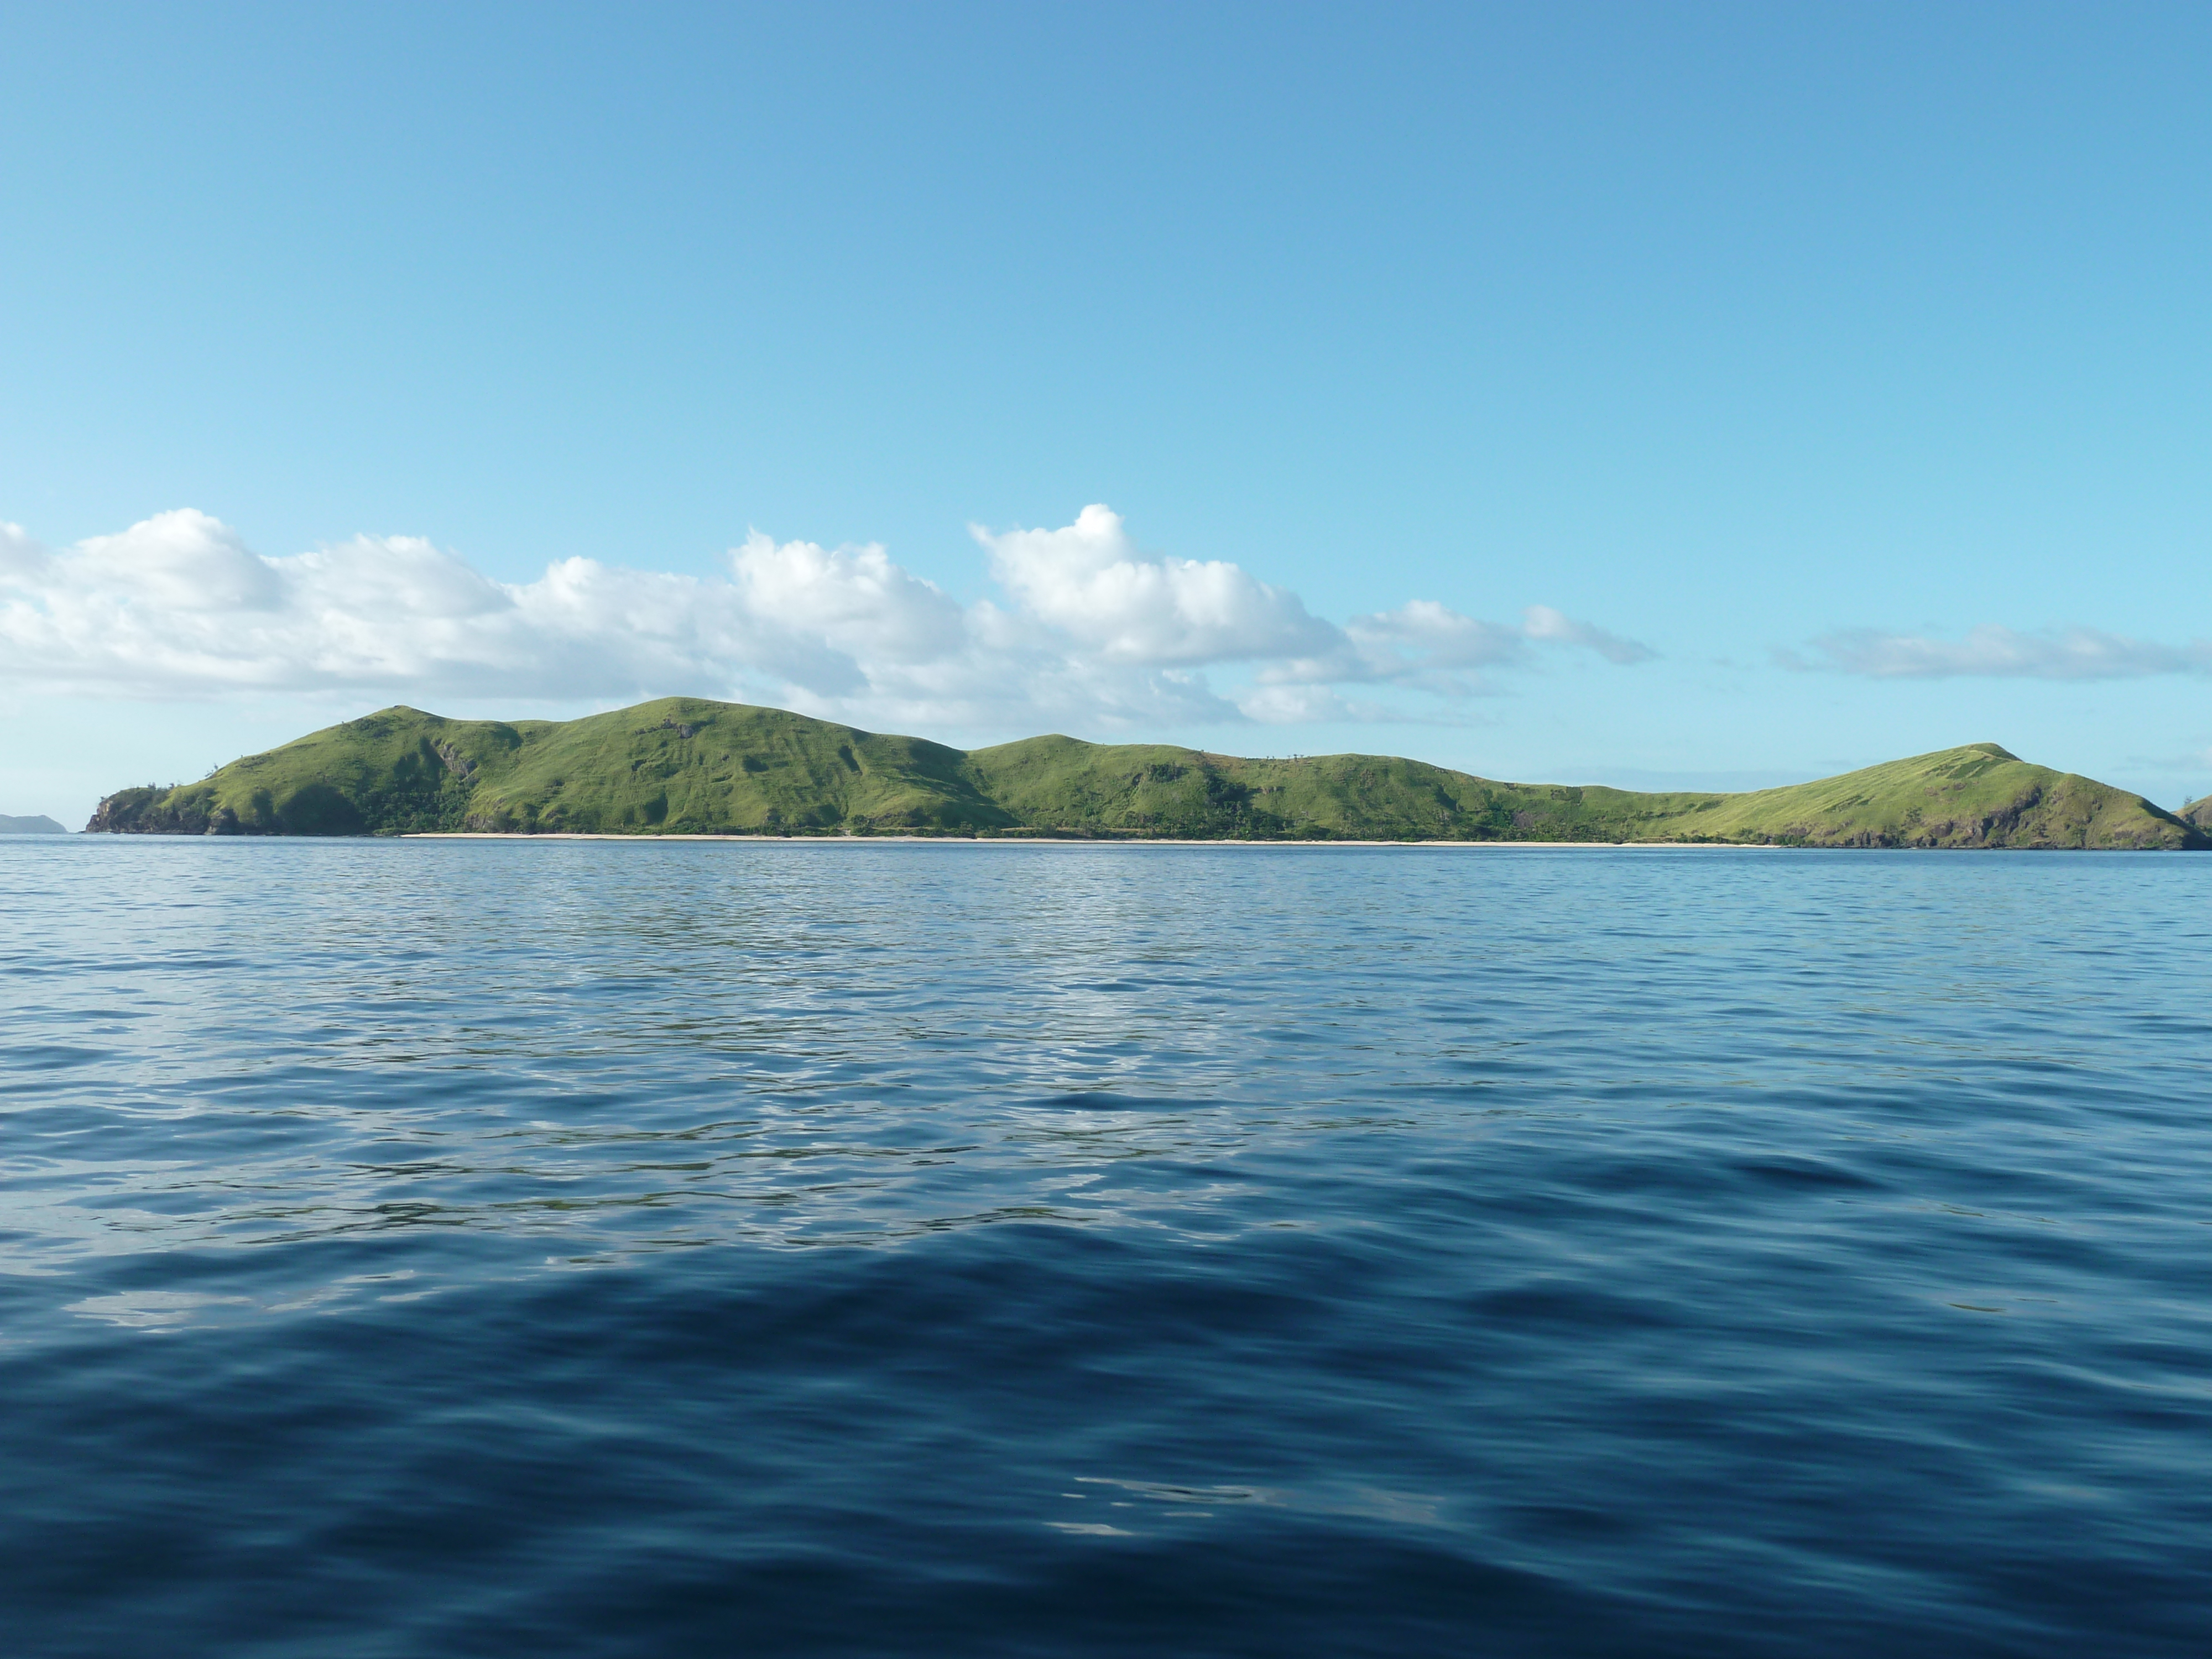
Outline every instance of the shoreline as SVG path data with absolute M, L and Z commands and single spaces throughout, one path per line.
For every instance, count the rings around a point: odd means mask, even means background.
M 1757 842 L 1454 840 L 1266 840 L 1136 837 L 795 835 L 771 836 L 711 832 L 683 834 L 552 831 L 536 833 L 465 831 L 425 831 L 366 839 L 529 842 L 569 841 L 678 843 L 722 842 L 776 844 L 1014 846 L 1073 848 L 1169 847 L 1290 849 L 1330 848 L 1425 849 L 1541 849 L 1551 848 L 1681 850 L 1818 850 Z

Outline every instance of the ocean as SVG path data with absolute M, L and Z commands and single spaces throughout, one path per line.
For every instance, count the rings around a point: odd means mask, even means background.
M 2212 1639 L 2212 856 L 1674 849 L 50 838 L 0 841 L 0 1645 L 17 1657 L 725 1655 L 2204 1655 Z

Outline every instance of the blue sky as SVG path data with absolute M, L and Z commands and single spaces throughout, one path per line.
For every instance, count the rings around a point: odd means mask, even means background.
M 1380 749 L 1510 778 L 1748 786 L 1982 738 L 2177 803 L 2212 788 L 2212 13 L 2198 6 L 227 7 L 0 5 L 10 80 L 0 117 L 0 811 L 82 818 L 106 788 L 173 777 L 393 701 L 459 714 L 572 714 L 668 692 L 748 697 L 963 743 L 1054 730 L 1266 753 Z

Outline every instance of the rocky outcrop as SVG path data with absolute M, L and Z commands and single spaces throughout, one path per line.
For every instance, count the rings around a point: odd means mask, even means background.
M 102 799 L 85 828 L 88 833 L 195 835 L 209 833 L 210 815 L 205 800 L 149 786 L 123 789 Z
M 292 792 L 280 806 L 264 789 L 253 792 L 244 816 L 204 786 L 166 790 L 152 786 L 125 789 L 102 799 L 85 829 L 89 833 L 197 836 L 309 835 L 350 835 L 365 833 L 367 827 L 358 809 L 344 793 L 328 784 L 311 783 Z

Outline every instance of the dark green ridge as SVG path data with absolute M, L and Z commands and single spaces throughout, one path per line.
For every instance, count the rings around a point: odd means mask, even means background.
M 223 767 L 196 784 L 124 789 L 103 800 L 88 829 L 120 833 L 359 835 L 452 831 L 797 835 L 902 834 L 1188 839 L 1689 842 L 1852 847 L 2212 848 L 2207 829 L 2094 780 L 2027 764 L 1992 743 L 1946 750 L 1804 785 L 1743 793 L 1642 793 L 1607 788 L 1501 783 L 1407 759 L 1353 755 L 1262 761 L 1157 744 L 1099 745 L 1054 735 L 967 752 L 916 738 L 877 734 L 776 709 L 674 697 L 572 721 L 460 721 L 398 707 L 342 724 Z

